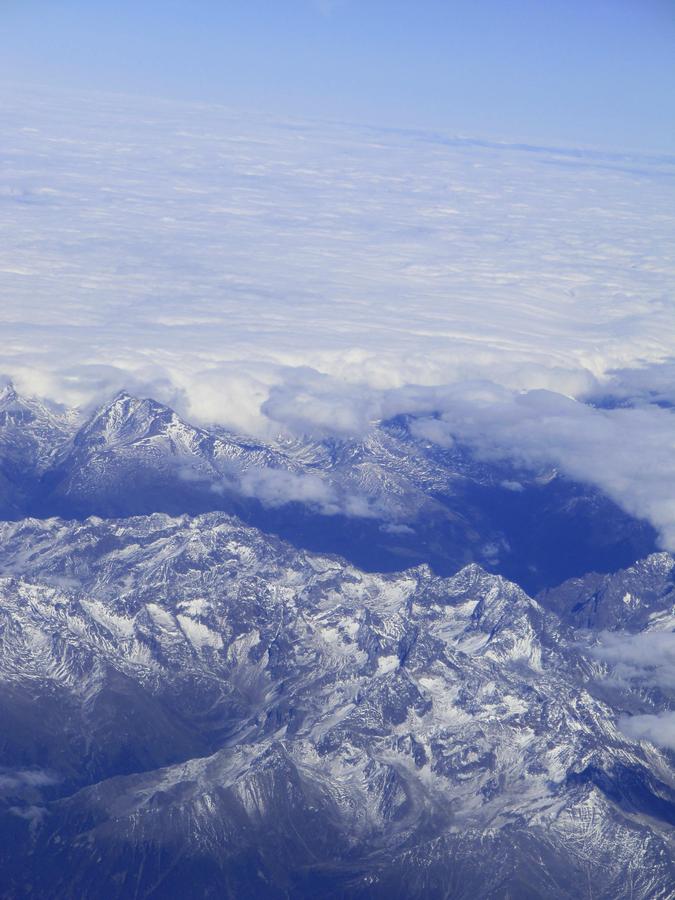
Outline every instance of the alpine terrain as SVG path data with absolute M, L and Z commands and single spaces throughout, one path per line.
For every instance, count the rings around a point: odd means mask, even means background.
M 265 443 L 192 425 L 163 404 L 122 393 L 87 415 L 22 397 L 8 385 L 0 402 L 0 897 L 60 900 L 151 898 L 511 898 L 672 900 L 675 894 L 675 744 L 636 726 L 674 709 L 675 559 L 658 549 L 655 532 L 598 492 L 551 471 L 483 461 L 462 445 L 443 447 L 423 438 L 412 417 L 387 419 L 360 440 L 283 438 Z

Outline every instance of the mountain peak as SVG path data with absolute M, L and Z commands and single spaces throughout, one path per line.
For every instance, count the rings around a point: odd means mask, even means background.
M 163 409 L 152 401 L 133 397 L 127 390 L 121 390 L 110 400 L 97 409 L 93 415 L 81 430 L 80 434 L 86 437 L 88 441 L 95 437 L 97 443 L 107 443 L 116 438 L 138 436 L 146 430 L 157 414 Z
M 9 404 L 15 403 L 20 399 L 12 381 L 8 381 L 0 390 L 0 405 L 5 406 Z
M 177 416 L 170 408 L 150 398 L 139 398 L 131 394 L 126 390 L 120 390 L 113 398 L 98 409 L 81 428 L 74 441 L 78 446 L 91 448 L 110 447 L 117 445 L 128 445 L 144 439 L 165 435 L 176 430 Z M 182 426 L 188 430 L 189 426 Z
M 163 406 L 152 399 L 136 397 L 124 388 L 115 394 L 111 399 L 104 403 L 97 409 L 92 418 L 92 421 L 113 416 L 127 416 L 135 414 L 138 410 L 145 409 L 149 411 L 153 410 L 158 412 L 167 409 Z
M 129 391 L 124 388 L 118 391 L 113 397 L 109 405 L 113 405 L 120 402 L 132 401 L 137 402 L 141 402 L 138 398 L 134 397 Z
M 21 396 L 15 389 L 14 385 L 10 380 L 0 391 L 0 425 L 7 426 L 23 426 L 34 421 L 38 418 L 45 421 L 49 416 L 48 411 L 40 402 L 33 399 L 29 400 Z

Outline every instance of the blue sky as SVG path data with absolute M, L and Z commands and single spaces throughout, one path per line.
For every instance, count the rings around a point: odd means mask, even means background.
M 0 5 L 0 78 L 7 83 L 37 83 L 223 103 L 234 107 L 405 128 L 435 129 L 453 134 L 623 149 L 675 152 L 675 1 L 669 0 L 421 0 L 417 2 L 366 0 L 149 0 L 142 2 L 85 2 L 81 0 L 11 0 Z

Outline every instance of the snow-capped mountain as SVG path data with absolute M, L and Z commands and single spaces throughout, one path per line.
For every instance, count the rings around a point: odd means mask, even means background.
M 49 509 L 77 516 L 90 514 L 119 515 L 150 512 L 156 509 L 173 512 L 214 508 L 217 497 L 229 494 L 228 474 L 245 470 L 250 466 L 265 467 L 275 463 L 274 455 L 263 447 L 253 448 L 217 437 L 180 419 L 174 411 L 150 399 L 138 399 L 121 392 L 87 419 L 58 452 L 56 464 L 42 482 L 47 488 L 45 501 Z
M 37 400 L 20 396 L 10 382 L 0 390 L 0 447 L 2 451 L 2 462 L 4 466 L 12 459 L 20 459 L 24 464 L 30 461 L 36 470 L 43 470 L 47 468 L 55 451 L 67 438 L 73 427 L 74 416 L 72 412 L 58 412 Z
M 675 757 L 665 744 L 629 725 L 673 708 L 669 668 L 654 669 L 647 656 L 675 630 L 674 560 L 656 549 L 652 529 L 622 512 L 596 491 L 545 472 L 482 463 L 461 447 L 442 448 L 418 436 L 414 420 L 400 416 L 353 440 L 280 439 L 269 444 L 190 424 L 163 404 L 121 393 L 86 417 L 22 397 L 9 385 L 0 401 L 0 897 L 99 898 L 158 897 L 569 898 L 672 898 L 675 812 Z
M 593 635 L 581 639 L 553 592 L 535 601 L 515 585 L 472 564 L 446 579 L 424 566 L 389 574 L 365 573 L 340 558 L 305 552 L 223 513 L 173 517 L 160 513 L 128 519 L 30 520 L 0 524 L 0 707 L 4 723 L 0 778 L 2 804 L 0 866 L 4 896 L 99 897 L 533 897 L 672 898 L 675 812 L 675 761 L 672 754 L 621 732 L 621 716 L 649 702 L 629 684 L 611 683 L 611 664 L 593 654 Z M 624 589 L 653 605 L 655 579 L 667 579 L 673 561 L 663 554 L 609 578 L 606 597 Z M 643 633 L 654 619 L 618 621 L 616 627 Z M 661 593 L 656 611 L 661 617 L 668 602 Z M 590 595 L 598 590 L 594 575 L 586 585 Z M 576 604 L 585 589 L 576 582 Z
M 645 627 L 654 616 L 661 612 L 670 611 L 675 603 L 675 562 L 669 553 L 655 553 L 620 572 L 604 575 L 593 573 L 580 578 L 571 579 L 556 587 L 541 593 L 542 601 L 569 622 L 579 627 L 594 629 L 613 629 L 624 628 L 635 630 Z
M 382 423 L 363 439 L 335 441 L 283 440 L 268 445 L 221 431 L 195 427 L 161 404 L 121 393 L 81 422 L 73 411 L 58 417 L 37 400 L 21 400 L 10 387 L 0 421 L 0 516 L 6 519 L 58 515 L 68 518 L 126 516 L 158 512 L 195 514 L 217 510 L 238 514 L 242 519 L 314 552 L 338 552 L 363 570 L 395 571 L 424 562 L 446 575 L 472 562 L 507 575 L 533 593 L 594 569 L 609 573 L 656 550 L 655 534 L 648 525 L 629 516 L 596 491 L 546 472 L 516 470 L 506 465 L 485 465 L 461 448 L 444 449 L 416 436 L 412 420 L 402 418 Z
M 73 428 L 73 414 L 60 414 L 39 401 L 21 397 L 11 383 L 0 389 L 0 515 L 7 517 L 23 516 L 33 501 L 36 488 L 44 472 L 49 469 L 58 450 L 68 438 Z

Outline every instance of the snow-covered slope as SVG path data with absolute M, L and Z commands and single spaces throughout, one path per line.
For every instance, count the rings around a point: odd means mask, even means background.
M 445 579 L 422 567 L 392 574 L 365 573 L 339 558 L 302 552 L 221 512 L 194 517 L 159 514 L 123 520 L 28 520 L 0 525 L 0 707 L 3 713 L 1 867 L 10 896 L 99 897 L 333 897 L 537 897 L 672 898 L 675 773 L 672 757 L 648 743 L 626 737 L 618 727 L 620 717 L 635 700 L 630 687 L 606 689 L 607 666 L 561 620 L 513 584 L 472 565 Z
M 244 471 L 250 466 L 264 467 L 275 464 L 274 454 L 262 447 L 254 448 L 218 437 L 185 422 L 172 410 L 150 399 L 137 399 L 122 391 L 107 404 L 94 413 L 58 451 L 56 464 L 42 484 L 46 489 L 41 512 L 58 511 L 77 516 L 95 513 L 102 515 L 121 515 L 158 510 L 178 512 L 188 509 L 213 509 L 218 497 L 226 503 L 231 473 Z
M 221 431 L 194 427 L 163 404 L 121 393 L 76 426 L 75 412 L 58 417 L 37 401 L 20 399 L 10 387 L 0 405 L 0 518 L 59 515 L 68 518 L 125 516 L 158 512 L 195 514 L 219 509 L 238 515 L 246 521 L 314 552 L 336 552 L 369 571 L 396 570 L 427 562 L 439 573 L 451 574 L 472 561 L 505 574 L 533 592 L 591 570 L 612 571 L 654 551 L 655 535 L 648 525 L 629 516 L 596 491 L 545 472 L 516 470 L 506 465 L 484 465 L 460 447 L 442 448 L 416 436 L 413 420 L 402 418 L 382 423 L 362 440 L 282 440 L 268 445 Z
M 675 561 L 669 553 L 655 553 L 622 571 L 607 575 L 592 574 L 570 580 L 541 594 L 542 602 L 559 613 L 562 617 L 578 626 L 596 629 L 608 629 L 629 628 L 635 630 L 645 626 L 656 613 L 671 610 L 675 602 Z
M 0 516 L 22 516 L 31 505 L 42 475 L 53 463 L 55 455 L 74 429 L 74 418 L 72 414 L 60 414 L 39 401 L 20 397 L 11 383 L 0 389 Z

